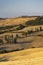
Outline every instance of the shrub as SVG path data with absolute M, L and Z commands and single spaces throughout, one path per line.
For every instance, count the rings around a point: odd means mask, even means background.
M 1 52 L 0 50 L 0 54 L 4 53 L 8 53 L 8 51 L 6 50 L 2 50 Z
M 20 23 L 19 27 L 16 28 L 16 30 L 20 30 L 24 28 L 25 26 L 21 24 Z
M 16 45 L 17 42 L 17 38 L 14 38 L 14 42 Z
M 36 33 L 37 32 L 40 31 L 39 28 L 35 28 Z
M 40 27 L 40 31 L 42 31 L 42 27 Z
M 31 47 L 34 48 L 36 47 Z
M 43 19 L 42 21 L 43 17 L 39 17 L 41 16 L 37 17 L 37 19 L 29 21 L 26 22 L 26 25 L 33 25 L 31 26 L 36 25 L 43 25 Z
M 34 31 L 32 29 L 28 31 L 28 34 L 32 34 Z
M 16 38 L 19 38 L 19 36 L 20 35 L 16 34 Z
M 27 32 L 23 32 L 22 35 L 26 37 L 27 37 L 28 32 L 27 34 Z
M 3 43 L 3 39 L 0 39 L 0 43 Z

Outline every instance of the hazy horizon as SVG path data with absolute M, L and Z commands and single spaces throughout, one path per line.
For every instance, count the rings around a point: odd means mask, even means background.
M 6 18 L 19 16 L 26 16 L 24 15 L 29 16 L 43 16 L 43 0 L 0 0 L 0 18 Z

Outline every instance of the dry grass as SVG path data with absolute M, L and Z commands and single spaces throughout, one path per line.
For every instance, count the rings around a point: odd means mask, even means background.
M 0 20 L 0 25 L 4 26 L 7 25 L 17 25 L 25 23 L 25 22 L 30 20 L 34 20 L 38 17 L 33 17 L 27 18 L 23 18 L 19 17 L 21 18 L 11 18 L 3 20 Z M 2 22 L 3 22 L 3 23 L 2 24 Z
M 9 53 L 7 54 L 0 54 L 0 57 L 6 57 L 8 61 L 4 62 L 0 62 L 0 65 L 43 65 L 43 48 L 36 48 L 32 49 L 29 49 L 21 51 Z
M 0 63 L 0 65 L 43 65 L 43 48 L 31 48 L 32 49 L 21 50 L 23 51 L 13 52 L 4 54 L 0 54 L 0 61 L 3 61 L 1 62 Z M 39 34 L 43 34 L 43 32 L 41 33 L 42 32 L 35 34 L 36 36 L 32 36 L 20 39 L 19 38 L 19 42 L 22 42 L 20 41 L 25 42 L 23 41 L 27 42 L 25 41 L 29 41 L 33 40 L 33 42 L 29 43 L 31 44 L 27 43 L 26 44 L 24 43 L 24 45 L 22 44 L 22 46 L 20 44 L 20 49 L 21 48 L 23 47 L 21 46 L 25 47 L 25 49 L 27 45 L 27 48 L 31 47 L 31 46 L 36 47 L 40 46 L 41 47 L 43 46 L 43 38 L 42 37 L 38 37 L 37 35 Z M 36 18 L 37 17 L 33 17 L 29 18 L 13 18 L 4 20 L 0 20 L 0 25 L 15 25 L 22 24 L 27 21 L 30 20 L 35 20 Z M 18 32 L 20 32 L 25 31 L 25 32 L 32 29 L 35 30 L 35 28 L 40 27 L 41 26 L 43 29 L 43 25 L 39 25 L 39 26 L 30 26 L 23 29 L 19 31 L 15 31 Z M 3 33 L 5 34 L 0 35 L 0 36 L 9 35 L 10 34 L 10 35 L 14 33 Z M 12 45 L 11 46 L 12 48 L 16 48 L 16 46 Z M 16 34 L 15 32 L 14 35 Z M 18 46 L 19 48 L 19 45 L 17 45 Z M 2 24 L 2 22 L 3 22 L 3 23 Z M 9 46 L 10 46 L 10 45 L 9 44 Z M 7 62 L 4 62 L 5 61 Z
M 43 30 L 43 25 L 37 25 L 35 26 L 30 26 L 23 28 L 25 29 L 19 30 L 17 31 L 19 32 L 23 32 L 21 31 L 27 32 L 25 31 L 31 30 L 36 31 L 34 30 L 38 28 L 38 30 L 41 26 Z

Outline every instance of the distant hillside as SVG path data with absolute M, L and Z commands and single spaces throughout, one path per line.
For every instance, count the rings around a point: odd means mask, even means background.
M 41 16 L 38 17 L 34 20 L 27 21 L 26 24 L 29 25 L 33 26 L 36 25 L 43 25 L 43 17 L 39 17 Z
M 17 31 L 15 32 L 19 31 L 17 32 L 28 30 L 32 30 L 30 29 L 36 30 L 34 29 L 41 26 L 43 30 L 43 16 L 29 16 L 31 17 L 25 16 L 20 16 L 22 17 L 10 18 L 3 18 L 5 19 L 1 18 L 0 19 L 0 34 L 3 33 L 10 32 L 14 31 L 12 32 Z
M 30 20 L 34 20 L 38 17 L 19 17 L 15 18 L 10 18 L 2 20 L 4 19 L 2 18 L 0 18 L 0 26 L 12 25 L 17 25 L 25 23 L 25 22 Z

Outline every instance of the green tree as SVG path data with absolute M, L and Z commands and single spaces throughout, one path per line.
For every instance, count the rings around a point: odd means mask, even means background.
M 32 28 L 31 30 L 28 31 L 28 34 L 32 34 L 34 32 Z
M 27 32 L 23 32 L 22 35 L 26 37 L 27 37 L 28 32 L 27 34 Z
M 17 42 L 17 38 L 14 38 L 14 42 L 16 45 Z
M 42 27 L 40 27 L 40 31 L 42 31 Z

